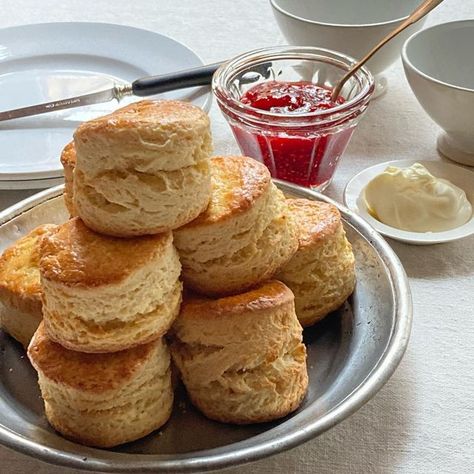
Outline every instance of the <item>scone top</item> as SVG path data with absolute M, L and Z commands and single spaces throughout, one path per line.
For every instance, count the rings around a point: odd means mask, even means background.
M 41 293 L 41 288 L 39 272 L 39 267 L 40 255 L 39 251 L 40 241 L 45 235 L 53 231 L 57 227 L 52 224 L 47 224 L 38 227 L 19 240 L 13 245 L 5 250 L 0 258 L 0 291 L 4 290 L 12 293 L 24 300 L 38 301 Z
M 59 226 L 42 239 L 40 251 L 41 253 L 40 266 L 41 277 L 68 286 L 94 287 L 122 281 L 137 269 L 149 263 L 154 259 L 165 253 L 172 244 L 173 237 L 171 232 L 128 239 L 123 239 L 99 234 L 87 228 L 80 219 L 76 217 Z
M 120 128 L 137 127 L 144 132 L 152 132 L 158 123 L 160 127 L 168 128 L 172 130 L 179 127 L 188 128 L 193 128 L 201 125 L 204 127 L 208 125 L 209 121 L 208 116 L 198 107 L 188 102 L 173 100 L 141 100 L 118 109 L 111 113 L 83 123 L 77 128 L 76 133 L 80 135 L 87 130 L 101 129 L 110 131 L 115 130 L 119 131 Z M 198 120 L 197 124 L 193 123 Z
M 177 337 L 183 342 L 216 345 L 233 345 L 240 342 L 249 343 L 254 339 L 260 347 L 259 351 L 264 351 L 267 342 L 274 347 L 275 341 L 288 337 L 288 329 L 292 328 L 301 331 L 300 327 L 292 324 L 297 321 L 294 312 L 294 296 L 290 289 L 280 281 L 272 280 L 264 283 L 249 291 L 238 295 L 212 299 L 196 296 L 184 298 L 180 314 L 175 322 L 173 330 Z
M 28 356 L 36 370 L 52 381 L 83 391 L 99 393 L 109 390 L 113 390 L 126 385 L 149 359 L 154 356 L 157 345 L 163 344 L 161 339 L 123 351 L 105 354 L 90 354 L 69 350 L 49 339 L 44 328 L 44 323 L 41 323 L 28 348 Z
M 207 160 L 212 150 L 212 143 L 209 117 L 203 110 L 187 102 L 167 100 L 142 100 L 119 109 L 110 114 L 82 123 L 74 133 L 74 141 L 78 158 L 77 163 L 78 168 L 94 165 L 93 160 L 100 158 L 113 160 L 101 164 L 102 168 L 106 165 L 115 170 L 133 166 L 135 170 L 146 173 L 161 171 L 170 171 L 197 164 L 203 160 Z
M 268 169 L 262 164 L 251 158 L 243 156 L 216 156 L 211 159 L 211 175 L 212 191 L 211 198 L 208 208 L 196 219 L 183 228 L 189 228 L 208 225 L 224 221 L 243 213 L 252 208 L 256 202 L 271 188 L 271 176 Z
M 292 302 L 294 298 L 293 294 L 289 288 L 281 282 L 276 280 L 270 280 L 246 292 L 237 295 L 227 296 L 215 299 L 206 298 L 199 295 L 187 297 L 182 304 L 180 319 L 188 319 L 191 321 L 198 319 L 231 319 L 239 315 L 246 313 L 253 313 L 270 308 L 275 308 Z
M 341 226 L 341 217 L 338 209 L 334 206 L 328 203 L 303 199 L 288 199 L 287 203 L 293 218 L 296 222 L 298 230 L 299 244 L 300 248 L 317 245 L 326 241 L 328 237 L 333 236 Z

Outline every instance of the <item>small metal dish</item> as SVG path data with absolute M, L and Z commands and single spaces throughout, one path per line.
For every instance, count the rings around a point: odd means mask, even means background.
M 352 212 L 315 192 L 284 183 L 276 183 L 287 195 L 331 202 L 340 209 L 356 257 L 357 285 L 355 292 L 346 304 L 319 324 L 305 331 L 305 339 L 308 349 L 309 390 L 304 402 L 297 412 L 277 422 L 245 426 L 232 426 L 211 421 L 202 416 L 190 405 L 182 391 L 178 390 L 173 416 L 163 429 L 135 442 L 110 450 L 93 449 L 67 441 L 49 427 L 43 412 L 43 405 L 36 382 L 36 375 L 19 344 L 5 334 L 0 333 L 0 442 L 6 446 L 47 462 L 87 470 L 110 472 L 186 472 L 218 469 L 259 459 L 296 446 L 324 432 L 356 411 L 376 393 L 391 376 L 404 354 L 409 338 L 412 315 L 411 296 L 405 273 L 398 259 L 384 240 L 364 221 Z M 61 196 L 64 187 L 59 186 L 38 194 L 0 213 L 0 251 L 33 228 L 43 223 L 59 223 L 68 218 Z

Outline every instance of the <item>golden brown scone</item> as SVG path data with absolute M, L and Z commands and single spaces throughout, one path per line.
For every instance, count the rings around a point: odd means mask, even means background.
M 89 227 L 103 234 L 126 237 L 158 233 L 177 228 L 196 218 L 207 206 L 210 196 L 209 158 L 212 147 L 209 117 L 201 109 L 186 102 L 145 100 L 131 104 L 103 117 L 83 123 L 75 132 L 74 137 L 77 159 L 74 175 L 74 206 L 77 213 Z
M 51 224 L 38 227 L 20 239 L 4 251 L 0 259 L 0 319 L 2 328 L 14 338 L 27 347 L 42 318 L 41 289 L 39 269 L 39 242 L 44 235 L 53 230 L 56 226 Z
M 173 399 L 171 384 L 169 351 L 162 338 L 146 344 L 127 350 L 109 354 L 87 354 L 71 351 L 52 341 L 48 338 L 42 322 L 28 347 L 28 357 L 38 373 L 39 384 L 44 402 L 47 419 L 54 428 L 67 438 L 86 445 L 98 447 L 111 447 L 141 438 L 165 424 L 171 414 Z
M 291 213 L 296 221 L 299 234 L 299 250 L 283 268 L 277 276 L 294 292 L 296 312 L 301 324 L 305 327 L 309 326 L 324 318 L 327 314 L 339 308 L 354 290 L 355 282 L 355 262 L 351 245 L 346 237 L 338 209 L 331 204 L 303 199 L 289 199 L 288 202 Z
M 76 217 L 58 227 L 42 240 L 41 249 L 40 270 L 43 289 L 43 313 L 46 329 L 51 339 L 70 349 L 85 352 L 113 352 L 142 344 L 163 335 L 168 330 L 178 313 L 181 300 L 180 265 L 171 232 L 151 236 L 123 239 L 101 235 L 87 228 L 81 220 Z
M 180 314 L 173 327 L 171 348 L 173 360 L 178 368 L 192 402 L 208 417 L 219 421 L 240 424 L 263 422 L 283 417 L 298 408 L 306 392 L 308 383 L 305 346 L 302 342 L 302 329 L 295 315 L 293 293 L 280 281 L 269 281 L 246 293 L 214 300 L 196 297 L 185 298 Z
M 194 221 L 175 231 L 175 244 L 178 250 L 183 267 L 183 277 L 186 284 L 192 289 L 203 294 L 216 295 L 223 295 L 242 292 L 263 281 L 271 278 L 278 269 L 291 258 L 298 246 L 296 230 L 283 195 L 272 182 L 268 169 L 262 164 L 250 158 L 241 156 L 211 158 L 212 197 L 208 208 Z
M 73 175 L 76 162 L 76 154 L 74 144 L 75 143 L 71 142 L 66 145 L 61 154 L 61 158 L 60 159 L 64 170 L 65 186 L 63 195 L 65 203 L 71 217 L 76 215 L 74 208 L 73 201 Z

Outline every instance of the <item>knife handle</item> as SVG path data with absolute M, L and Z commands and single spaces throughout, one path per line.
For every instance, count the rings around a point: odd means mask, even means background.
M 222 63 L 216 63 L 208 65 L 194 68 L 173 73 L 151 76 L 135 80 L 132 84 L 132 91 L 135 96 L 147 96 L 161 93 L 169 91 L 198 86 L 210 85 L 214 73 Z

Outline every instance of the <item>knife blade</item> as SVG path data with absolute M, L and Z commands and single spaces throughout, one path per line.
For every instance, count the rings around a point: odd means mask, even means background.
M 124 95 L 131 95 L 131 91 L 129 94 L 122 94 L 118 91 L 122 86 L 115 86 L 105 90 L 55 101 L 14 109 L 2 112 L 0 112 L 0 122 L 8 120 L 47 113 L 59 110 L 67 109 L 100 103 L 104 103 L 116 99 L 119 101 Z
M 181 71 L 138 79 L 131 83 L 120 84 L 116 84 L 111 88 L 86 94 L 15 109 L 0 112 L 0 122 L 24 117 L 37 115 L 67 109 L 95 104 L 108 102 L 114 100 L 120 101 L 123 97 L 133 95 L 142 97 L 180 89 L 206 85 L 210 85 L 214 73 L 222 63 L 215 63 L 207 65 Z

